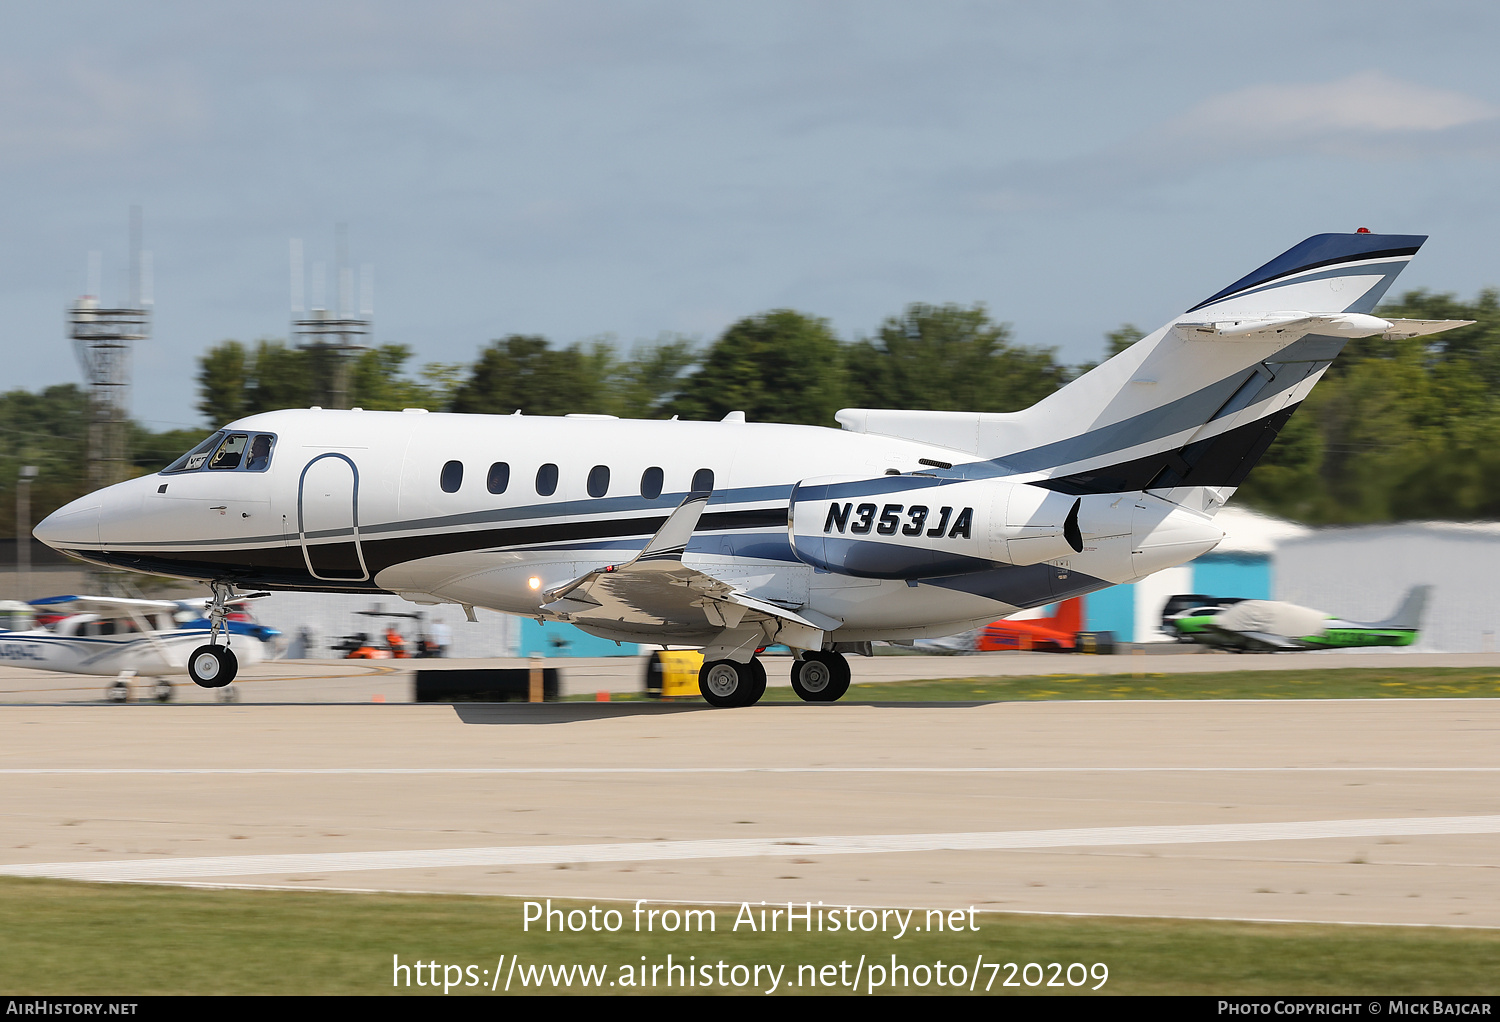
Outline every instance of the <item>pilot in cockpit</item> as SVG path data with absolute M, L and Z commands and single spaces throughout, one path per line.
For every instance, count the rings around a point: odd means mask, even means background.
M 264 434 L 256 435 L 251 445 L 249 457 L 246 464 L 246 469 L 250 471 L 263 470 L 268 467 L 271 448 L 271 436 Z

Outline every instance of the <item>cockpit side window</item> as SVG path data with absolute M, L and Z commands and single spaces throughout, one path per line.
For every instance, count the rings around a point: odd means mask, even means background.
M 207 460 L 209 455 L 219 444 L 225 435 L 224 431 L 218 431 L 163 470 L 161 474 L 174 474 L 184 472 L 195 471 L 202 467 Z
M 250 442 L 249 453 L 244 467 L 248 471 L 263 471 L 268 468 L 275 441 L 275 436 L 270 434 L 255 434 Z
M 207 467 L 212 470 L 228 470 L 238 468 L 243 460 L 248 440 L 248 434 L 238 433 L 233 433 L 228 435 L 210 459 Z

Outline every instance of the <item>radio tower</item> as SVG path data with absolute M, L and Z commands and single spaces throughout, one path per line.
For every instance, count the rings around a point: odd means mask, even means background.
M 327 308 L 323 298 L 322 263 L 315 264 L 313 308 L 303 311 L 303 282 L 302 247 L 300 239 L 291 239 L 293 333 L 298 348 L 313 353 L 315 371 L 324 381 L 323 406 L 336 409 L 350 408 L 350 371 L 357 354 L 368 349 L 367 341 L 371 332 L 372 280 L 369 266 L 362 267 L 363 291 L 359 315 L 354 312 L 354 274 L 347 261 L 347 226 L 337 225 L 337 275 L 338 301 L 336 313 Z
M 90 407 L 88 429 L 87 472 L 90 489 L 97 489 L 126 479 L 129 471 L 128 433 L 129 417 L 130 358 L 133 343 L 149 338 L 149 295 L 143 294 L 141 239 L 142 223 L 140 206 L 130 207 L 129 297 L 125 307 L 111 308 L 100 307 L 98 274 L 91 272 L 90 293 L 75 301 L 69 311 L 69 332 L 89 388 Z

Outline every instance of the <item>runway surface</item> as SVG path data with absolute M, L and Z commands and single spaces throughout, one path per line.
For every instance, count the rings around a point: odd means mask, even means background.
M 1500 667 L 1500 653 L 1306 652 L 1269 655 L 1232 655 L 1163 643 L 1162 650 L 1107 656 L 1009 652 L 967 655 L 888 655 L 850 658 L 855 681 L 863 683 L 965 677 L 1125 674 L 1168 674 L 1230 671 L 1359 668 Z M 244 667 L 234 686 L 235 697 L 244 703 L 413 701 L 413 671 L 480 667 L 525 668 L 530 662 L 520 657 L 482 660 L 307 660 L 266 662 Z M 18 703 L 99 703 L 112 678 L 55 674 L 0 664 L 0 705 Z M 643 691 L 646 668 L 645 657 L 551 658 L 545 665 L 560 670 L 562 695 L 587 695 Z M 217 697 L 180 675 L 171 679 L 174 702 L 214 703 Z M 766 656 L 769 685 L 789 688 L 789 656 Z M 134 698 L 150 699 L 151 685 L 139 679 Z
M 1500 700 L 1449 700 L 1042 703 L 933 706 L 784 704 L 718 711 L 686 704 L 269 705 L 8 705 L 2 707 L 0 873 L 208 884 L 720 902 L 755 901 L 1230 918 L 1500 927 Z

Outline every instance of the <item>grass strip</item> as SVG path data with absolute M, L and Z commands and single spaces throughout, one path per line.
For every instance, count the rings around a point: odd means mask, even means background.
M 1178 674 L 1116 674 L 1100 675 L 1060 673 L 1050 675 L 966 677 L 928 680 L 853 684 L 841 702 L 1110 700 L 1115 699 L 1262 699 L 1496 698 L 1500 696 L 1500 668 L 1339 668 L 1333 669 L 1259 670 Z M 780 686 L 767 689 L 762 702 L 799 702 L 793 690 Z M 612 700 L 646 699 L 643 694 L 615 693 Z M 593 696 L 574 696 L 571 701 L 592 701 Z
M 976 914 L 977 931 L 914 931 L 894 940 L 895 920 L 886 933 L 784 932 L 734 931 L 737 908 L 713 907 L 714 932 L 635 932 L 631 903 L 598 902 L 596 917 L 612 908 L 620 913 L 619 932 L 566 932 L 524 931 L 521 898 L 200 889 L 0 878 L 0 989 L 11 995 L 314 994 L 405 994 L 435 996 L 469 994 L 496 996 L 489 988 L 498 965 L 508 973 L 512 955 L 518 956 L 509 993 L 765 993 L 772 974 L 764 970 L 751 980 L 755 965 L 783 965 L 778 993 L 849 993 L 857 962 L 864 956 L 860 994 L 870 992 L 873 964 L 885 968 L 884 993 L 968 993 L 951 985 L 956 964 L 989 994 L 1500 994 L 1500 931 L 1453 929 Z M 599 984 L 584 986 L 578 972 L 563 986 L 555 971 L 523 986 L 529 968 L 598 965 Z M 684 985 L 685 970 L 665 979 L 668 954 L 675 964 L 708 969 L 709 984 Z M 553 906 L 582 923 L 590 902 L 552 902 Z M 1067 985 L 1067 967 L 1075 963 L 1094 972 L 1088 981 Z M 402 977 L 395 964 L 438 963 Z M 891 983 L 892 955 L 908 972 Z M 1101 963 L 1108 968 L 1108 980 L 1095 992 Z M 941 960 L 947 983 L 939 987 L 934 966 Z M 647 908 L 684 910 L 687 906 L 652 903 Z M 928 920 L 918 909 L 909 921 L 918 927 Z

